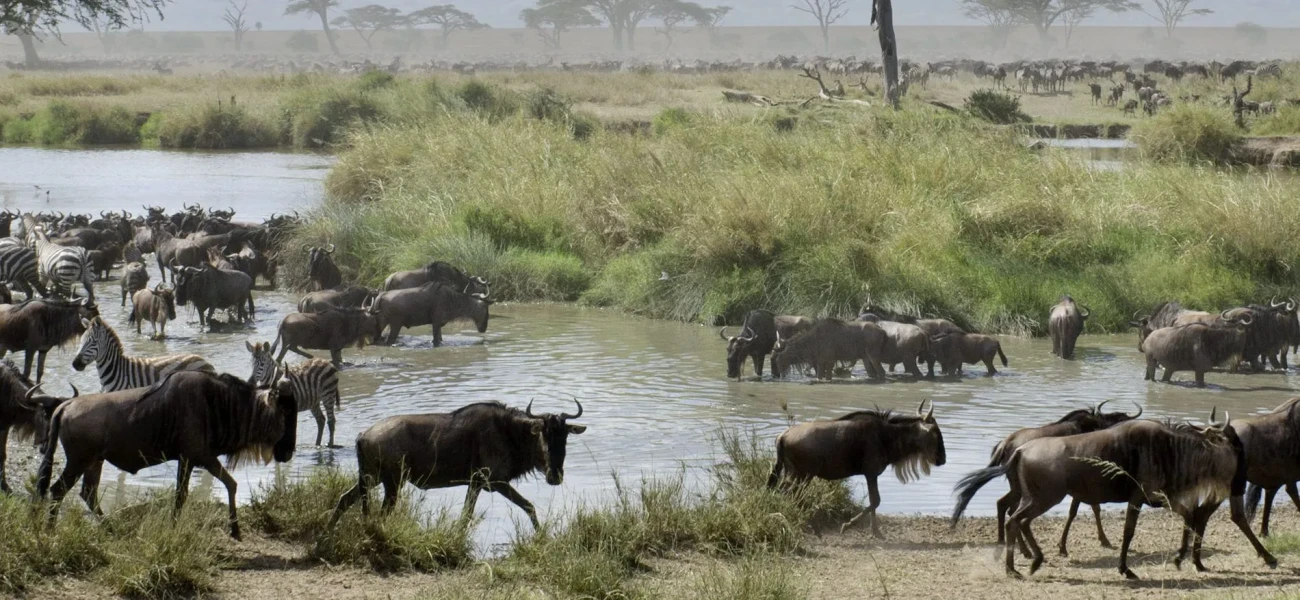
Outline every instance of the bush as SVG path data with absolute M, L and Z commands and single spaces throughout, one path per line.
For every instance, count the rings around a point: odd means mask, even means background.
M 75 144 L 87 145 L 108 144 L 126 144 L 138 142 L 139 136 L 134 116 L 122 107 L 104 107 L 96 105 L 55 100 L 40 112 L 28 118 L 17 118 L 4 125 L 4 142 L 13 143 L 54 145 Z
M 282 108 L 286 125 L 285 137 L 297 148 L 317 148 L 326 146 L 341 140 L 348 127 L 357 123 L 375 119 L 379 114 L 379 109 L 372 97 L 363 91 L 312 86 L 296 92 L 284 101 Z
M 388 87 L 395 81 L 396 77 L 387 71 L 375 70 L 371 70 L 364 73 L 360 78 L 358 82 L 358 87 L 363 91 L 371 91 Z
M 0 496 L 0 527 L 5 533 L 0 539 L 0 591 L 6 595 L 20 595 L 31 587 L 51 577 L 65 576 L 82 577 L 109 562 L 109 540 L 95 524 L 87 521 L 79 511 L 71 511 L 60 519 L 53 530 L 46 530 L 44 515 L 35 509 L 28 499 L 6 494 Z
M 118 595 L 135 598 L 156 598 L 189 597 L 213 591 L 216 572 L 220 566 L 220 555 L 228 537 L 226 507 L 207 499 L 191 497 L 179 517 L 173 517 L 174 493 L 157 494 L 143 504 L 120 510 L 108 517 L 103 525 L 115 538 L 109 547 L 111 562 L 104 568 L 104 578 Z
M 1226 111 L 1196 104 L 1182 103 L 1163 111 L 1153 118 L 1146 119 L 1134 126 L 1130 134 L 1144 157 L 1159 161 L 1192 162 L 1201 161 L 1227 161 L 1230 150 L 1241 141 L 1241 134 Z
M 520 98 L 513 92 L 483 82 L 475 79 L 471 79 L 463 84 L 457 91 L 456 96 L 470 109 L 493 120 L 497 120 L 519 114 L 521 107 Z
M 1020 110 L 1020 99 L 1007 93 L 988 89 L 974 91 L 965 101 L 965 108 L 974 116 L 996 124 L 1012 124 L 1022 122 L 1028 122 L 1032 120 Z
M 315 53 L 319 52 L 319 43 L 317 35 L 314 33 L 300 30 L 293 33 L 286 41 L 286 47 L 296 52 L 303 53 Z
M 652 124 L 655 134 L 662 135 L 674 129 L 690 126 L 694 118 L 692 113 L 682 108 L 666 108 L 658 113 L 653 119 Z
M 1274 114 L 1262 116 L 1254 121 L 1250 126 L 1252 135 L 1300 135 L 1300 106 L 1284 106 L 1277 109 Z
M 156 137 L 158 144 L 165 148 L 214 149 L 237 149 L 270 147 L 278 145 L 279 139 L 274 127 L 264 118 L 251 112 L 242 106 L 219 103 L 189 106 L 160 116 L 152 117 L 145 130 Z

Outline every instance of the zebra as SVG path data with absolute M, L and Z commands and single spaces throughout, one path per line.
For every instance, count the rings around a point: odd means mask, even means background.
M 86 331 L 82 335 L 80 348 L 71 365 L 78 371 L 83 371 L 90 362 L 95 363 L 99 374 L 103 393 L 149 386 L 176 371 L 192 370 L 215 373 L 214 367 L 201 357 L 194 354 L 183 354 L 155 357 L 131 357 L 125 355 L 123 345 L 117 333 L 98 316 L 89 320 L 83 319 L 82 324 Z
M 276 370 L 281 370 L 292 387 L 294 395 L 298 402 L 298 410 L 310 409 L 318 428 L 316 445 L 320 447 L 326 421 L 329 428 L 329 448 L 339 448 L 334 441 L 336 424 L 335 411 L 340 406 L 339 381 L 339 371 L 330 361 L 322 359 L 311 359 L 287 367 L 275 361 L 271 344 L 266 342 L 251 344 L 246 341 L 245 346 L 252 355 L 252 373 L 248 381 L 254 384 L 268 384 L 275 376 Z
M 75 284 L 80 282 L 85 289 L 91 303 L 94 304 L 93 271 L 86 249 L 78 246 L 62 246 L 50 242 L 43 231 L 37 229 L 33 232 L 35 251 L 39 266 L 40 280 L 48 284 L 52 292 L 60 294 L 66 286 L 70 296 L 75 297 Z
M 42 296 L 47 296 L 48 292 L 39 277 L 36 253 L 31 249 L 19 243 L 7 244 L 3 242 L 13 238 L 2 238 L 0 242 L 0 282 L 7 282 L 15 285 L 24 292 L 29 300 L 34 297 L 33 287 L 40 292 Z

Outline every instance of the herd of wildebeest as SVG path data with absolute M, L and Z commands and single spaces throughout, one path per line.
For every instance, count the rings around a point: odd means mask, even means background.
M 104 461 L 127 473 L 174 460 L 178 465 L 175 510 L 183 508 L 193 468 L 209 470 L 228 490 L 230 534 L 239 539 L 235 481 L 228 471 L 244 460 L 289 462 L 297 444 L 297 412 L 310 409 L 317 423 L 316 444 L 333 445 L 342 350 L 371 343 L 392 344 L 402 328 L 432 325 L 436 347 L 444 325 L 465 318 L 487 331 L 490 283 L 441 261 L 390 275 L 380 290 L 347 283 L 333 257 L 335 246 L 284 247 L 301 219 L 278 214 L 260 223 L 236 221 L 234 211 L 195 206 L 173 213 L 151 206 L 139 217 L 125 211 L 86 215 L 0 212 L 0 279 L 28 296 L 0 304 L 0 352 L 24 351 L 25 367 L 0 363 L 0 468 L 10 429 L 41 448 L 36 490 L 54 520 L 58 505 L 79 479 L 86 507 L 99 514 L 98 485 Z M 1270 567 L 1277 563 L 1252 532 L 1248 515 L 1263 497 L 1263 536 L 1276 492 L 1284 487 L 1300 508 L 1300 418 L 1294 398 L 1268 414 L 1230 420 L 1212 413 L 1208 425 L 1146 418 L 1096 407 L 1071 411 L 1055 423 L 1018 430 L 995 447 L 988 465 L 960 481 L 953 525 L 980 487 L 1003 476 L 1011 488 L 998 502 L 998 537 L 1011 575 L 1017 548 L 1038 568 L 1045 558 L 1030 527 L 1033 520 L 1069 495 L 1073 500 L 1059 552 L 1081 502 L 1094 508 L 1100 542 L 1109 547 L 1100 519 L 1100 504 L 1127 503 L 1119 571 L 1132 579 L 1126 557 L 1141 506 L 1165 506 L 1182 517 L 1186 526 L 1176 565 L 1190 553 L 1198 571 L 1206 522 L 1224 500 L 1230 501 L 1232 519 Z M 373 425 L 357 437 L 358 482 L 335 506 L 331 524 L 358 501 L 368 515 L 370 488 L 384 486 L 383 509 L 393 507 L 405 482 L 423 489 L 468 486 L 464 514 L 471 515 L 480 491 L 497 492 L 524 510 L 536 527 L 536 510 L 510 483 L 530 473 L 541 473 L 550 485 L 562 484 L 568 436 L 584 433 L 582 404 L 575 413 L 536 413 L 493 402 L 471 404 L 449 413 L 392 416 Z M 727 378 L 740 380 L 747 359 L 761 380 L 769 356 L 773 379 L 785 379 L 808 370 L 820 380 L 842 375 L 862 361 L 870 379 L 887 380 L 899 363 L 912 378 L 960 375 L 964 364 L 984 363 L 990 376 L 1008 361 L 997 338 L 967 331 L 948 319 L 908 316 L 868 304 L 854 320 L 800 317 L 754 309 L 727 341 Z M 769 486 L 783 490 L 814 478 L 866 477 L 872 533 L 880 536 L 878 477 L 890 468 L 906 483 L 947 462 L 933 403 L 922 402 L 915 415 L 874 409 L 792 426 L 779 436 Z M 1212 368 L 1286 369 L 1287 352 L 1300 346 L 1299 305 L 1288 299 L 1209 312 L 1187 310 L 1171 301 L 1133 319 L 1150 378 L 1163 366 L 1165 382 L 1177 370 L 1194 370 L 1199 386 Z M 99 315 L 92 282 L 121 267 L 121 303 L 132 302 L 127 324 L 150 323 L 154 339 L 164 337 L 179 304 L 195 307 L 201 329 L 218 327 L 214 312 L 224 311 L 230 324 L 253 319 L 253 284 L 259 277 L 274 287 L 279 262 L 291 252 L 301 252 L 310 291 L 281 323 L 274 343 L 246 341 L 252 368 L 248 378 L 219 372 L 199 354 L 128 357 L 118 332 Z M 53 396 L 40 390 L 46 352 L 79 337 L 81 343 L 71 366 L 80 371 L 94 363 L 102 385 L 100 393 Z M 1046 312 L 1055 355 L 1070 360 L 1091 310 L 1067 296 Z M 163 281 L 151 287 L 144 259 L 152 252 Z M 62 474 L 52 482 L 56 452 L 64 453 Z M 308 358 L 291 366 L 282 361 L 289 350 Z M 305 350 L 329 350 L 332 360 L 316 359 Z

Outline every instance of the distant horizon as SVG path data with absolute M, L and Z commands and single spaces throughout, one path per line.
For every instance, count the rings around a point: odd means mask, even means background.
M 1300 28 L 1300 3 L 1295 0 L 1196 0 L 1192 8 L 1210 8 L 1214 13 L 1188 17 L 1182 25 L 1189 28 L 1229 28 L 1240 22 L 1251 22 L 1275 29 Z M 705 6 L 728 5 L 735 7 L 722 23 L 727 27 L 816 26 L 812 18 L 790 7 L 800 0 L 706 0 L 699 2 Z M 164 19 L 153 18 L 142 27 L 146 31 L 220 31 L 226 28 L 220 19 L 228 3 L 221 0 L 177 0 L 164 9 Z M 521 10 L 536 5 L 534 0 L 380 0 L 381 4 L 407 12 L 433 4 L 452 4 L 473 14 L 486 24 L 499 29 L 522 29 L 518 15 Z M 897 2 L 894 8 L 896 27 L 982 26 L 961 13 L 959 0 L 909 0 Z M 249 2 L 246 18 L 249 23 L 262 22 L 265 30 L 284 31 L 311 30 L 320 23 L 315 18 L 301 15 L 284 16 L 282 0 L 255 0 Z M 1121 13 L 1100 12 L 1080 26 L 1132 27 L 1160 29 L 1162 25 L 1155 19 L 1137 10 Z M 870 4 L 865 0 L 852 0 L 848 14 L 838 26 L 864 26 L 869 24 Z M 370 4 L 373 0 L 342 0 L 343 6 L 332 10 L 340 14 L 346 9 Z M 69 33 L 84 30 L 73 23 L 63 29 Z M 1151 0 L 1140 0 L 1141 5 L 1148 6 Z M 654 21 L 646 20 L 642 26 L 649 27 Z

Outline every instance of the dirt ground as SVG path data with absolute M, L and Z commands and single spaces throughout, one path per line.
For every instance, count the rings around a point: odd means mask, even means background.
M 1251 598 L 1296 597 L 1300 588 L 1300 519 L 1291 507 L 1279 504 L 1273 520 L 1274 538 L 1266 541 L 1281 563 L 1275 571 L 1266 567 L 1226 516 L 1226 507 L 1213 519 L 1203 552 L 1209 572 L 1199 574 L 1189 564 L 1177 571 L 1172 562 L 1181 533 L 1180 524 L 1169 512 L 1148 509 L 1142 514 L 1129 562 L 1142 579 L 1128 582 L 1117 573 L 1118 551 L 1099 546 L 1091 519 L 1077 521 L 1072 531 L 1069 558 L 1058 557 L 1056 551 L 1063 518 L 1041 518 L 1034 529 L 1049 558 L 1039 572 L 1019 582 L 1004 576 L 1001 553 L 993 543 L 993 519 L 966 519 L 952 532 L 942 517 L 884 517 L 885 540 L 874 539 L 864 527 L 813 538 L 807 555 L 781 558 L 797 588 L 808 598 L 959 598 L 970 600 L 1109 598 Z M 252 536 L 245 543 L 232 543 L 228 566 L 218 574 L 216 598 L 328 598 L 342 600 L 380 598 L 552 598 L 541 589 L 494 582 L 491 560 L 454 573 L 383 576 L 367 571 L 306 562 L 301 548 Z M 695 555 L 656 559 L 638 585 L 649 597 L 701 598 L 693 580 L 727 566 L 721 560 Z M 92 582 L 60 580 L 34 592 L 29 598 L 111 598 L 110 592 Z M 1122 532 L 1122 512 L 1112 511 L 1105 515 L 1105 529 L 1117 546 Z M 1017 564 L 1027 575 L 1027 562 L 1017 557 Z

